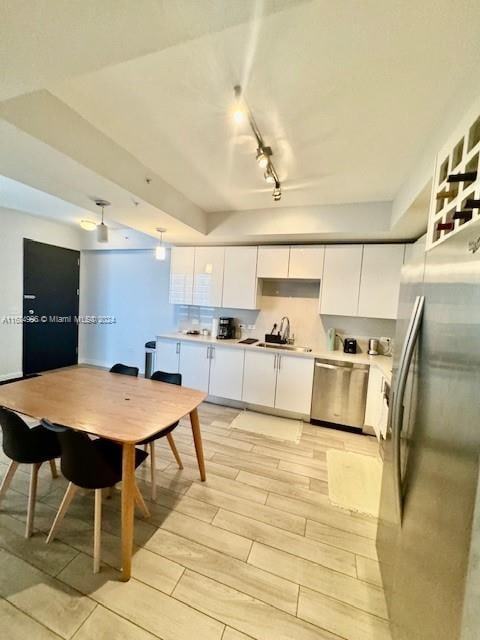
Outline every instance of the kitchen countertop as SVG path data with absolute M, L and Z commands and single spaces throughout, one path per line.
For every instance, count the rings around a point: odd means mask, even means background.
M 370 365 L 378 368 L 389 382 L 391 382 L 393 361 L 393 357 L 379 355 L 377 356 L 370 356 L 364 353 L 352 354 L 347 354 L 342 351 L 320 351 L 302 352 L 277 349 L 273 347 L 269 347 L 267 351 L 295 357 L 310 358 L 320 358 L 328 360 L 344 361 Z M 156 335 L 158 340 L 159 338 L 194 342 L 227 347 L 239 348 L 257 351 L 261 348 L 255 343 L 251 345 L 240 344 L 240 339 L 220 340 L 211 336 L 195 335 L 189 335 L 179 332 L 175 333 L 168 333 Z

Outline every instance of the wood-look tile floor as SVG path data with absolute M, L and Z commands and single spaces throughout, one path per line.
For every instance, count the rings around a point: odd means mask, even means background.
M 93 494 L 86 492 L 75 498 L 55 541 L 47 547 L 44 540 L 67 484 L 65 479 L 52 479 L 47 464 L 43 467 L 39 484 L 34 537 L 26 541 L 23 536 L 28 488 L 28 467 L 22 466 L 0 507 L 0 616 L 9 640 L 66 638 L 76 640 L 241 640 L 312 640 L 317 639 L 386 640 L 390 637 L 375 548 L 376 521 L 332 506 L 328 499 L 326 451 L 332 447 L 376 455 L 375 439 L 307 425 L 298 444 L 280 442 L 266 437 L 228 428 L 238 410 L 204 403 L 200 413 L 207 467 L 207 483 L 200 483 L 189 424 L 183 420 L 174 434 L 185 468 L 179 471 L 165 441 L 157 442 L 158 494 L 155 504 L 148 502 L 152 517 L 147 520 L 136 514 L 133 577 L 129 583 L 119 581 L 120 491 L 104 501 L 102 532 L 102 569 L 99 575 L 92 574 L 93 526 Z M 144 496 L 150 498 L 149 461 L 136 473 Z M 0 457 L 0 475 L 7 469 L 7 459 Z

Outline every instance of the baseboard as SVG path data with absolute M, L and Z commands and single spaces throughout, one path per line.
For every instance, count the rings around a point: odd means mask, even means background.
M 5 374 L 0 374 L 0 381 L 3 381 L 15 378 L 19 378 L 23 376 L 23 371 L 16 371 L 18 372 L 14 372 Z

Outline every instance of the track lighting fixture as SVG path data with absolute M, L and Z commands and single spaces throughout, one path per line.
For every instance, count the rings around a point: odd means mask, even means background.
M 254 118 L 243 97 L 241 86 L 237 85 L 234 87 L 235 105 L 235 109 L 233 113 L 234 121 L 239 124 L 247 119 L 257 142 L 256 160 L 259 167 L 264 170 L 264 178 L 267 183 L 274 185 L 272 196 L 275 201 L 279 201 L 282 195 L 280 182 L 275 168 L 271 160 L 273 153 L 272 149 L 264 144 L 263 138 Z
M 269 160 L 268 155 L 265 149 L 259 147 L 257 150 L 256 160 L 260 168 L 264 169 L 268 166 Z

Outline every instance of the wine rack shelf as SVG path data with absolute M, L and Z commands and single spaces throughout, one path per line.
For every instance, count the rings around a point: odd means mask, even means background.
M 439 244 L 456 232 L 480 218 L 480 105 L 474 112 L 469 114 L 454 135 L 437 156 L 430 206 L 427 245 L 427 250 Z

